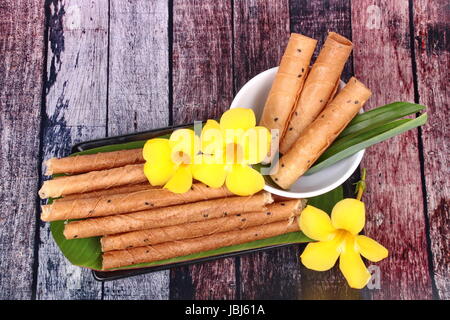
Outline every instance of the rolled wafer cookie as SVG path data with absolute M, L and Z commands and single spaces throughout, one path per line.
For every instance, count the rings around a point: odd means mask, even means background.
M 112 188 L 95 191 L 84 193 L 80 193 L 68 195 L 57 199 L 53 200 L 53 202 L 58 202 L 70 200 L 80 199 L 97 198 L 103 196 L 111 195 L 116 194 L 121 194 L 134 192 L 151 189 L 159 188 L 161 187 L 152 186 L 150 183 L 146 182 L 144 183 L 121 186 Z
M 271 174 L 272 180 L 282 188 L 287 189 L 302 175 L 303 175 L 318 158 L 331 144 L 359 111 L 371 95 L 371 91 L 362 83 L 353 76 L 346 85 L 326 107 L 307 129 L 303 132 L 290 150 L 280 158 L 279 165 L 275 166 Z
M 111 215 L 134 212 L 155 208 L 194 202 L 204 200 L 222 198 L 234 195 L 226 187 L 216 188 L 212 188 L 200 183 L 192 184 L 192 188 L 188 192 L 181 194 L 174 193 L 166 189 L 153 189 L 134 192 L 126 194 L 121 194 L 102 196 L 98 198 L 94 198 L 63 201 L 41 206 L 42 210 L 41 219 L 44 221 L 51 221 L 71 219 L 79 219 Z
M 309 73 L 286 127 L 285 133 L 280 140 L 280 153 L 284 154 L 288 152 L 300 135 L 306 128 L 309 124 L 313 122 L 318 115 L 332 98 L 339 84 L 341 75 L 346 62 L 352 50 L 353 46 L 352 42 L 346 38 L 334 32 L 330 32 L 327 37 L 321 50 Z
M 144 163 L 145 161 L 142 154 L 142 148 L 137 149 L 123 150 L 118 151 L 104 152 L 87 155 L 79 155 L 61 158 L 51 158 L 45 162 L 46 168 L 46 175 L 58 174 L 60 173 L 75 174 L 108 169 L 125 166 L 125 165 L 132 164 Z
M 83 193 L 116 187 L 125 185 L 141 183 L 148 181 L 143 170 L 143 164 L 136 164 L 132 165 L 127 165 L 122 167 L 105 170 L 95 171 L 72 176 L 68 176 L 45 181 L 44 183 L 39 191 L 39 196 L 42 198 L 55 198 L 66 195 L 79 193 Z
M 210 235 L 218 233 L 258 226 L 279 221 L 286 220 L 295 216 L 303 209 L 304 202 L 300 200 L 292 200 L 284 202 L 268 205 L 266 211 L 250 212 L 213 219 L 209 219 L 202 221 L 160 228 L 155 228 L 105 236 L 101 238 L 101 244 L 103 252 L 115 250 L 120 250 L 129 248 L 156 244 L 170 241 L 174 241 Z
M 244 229 L 231 231 L 200 237 L 178 241 L 166 242 L 150 246 L 145 246 L 122 250 L 116 250 L 103 253 L 102 269 L 104 270 L 133 265 L 139 263 L 152 262 L 177 257 L 179 257 L 195 253 L 248 242 L 256 240 L 264 239 L 292 232 L 299 231 L 299 226 L 297 220 L 297 216 L 293 219 L 265 224 Z
M 280 62 L 280 65 L 266 101 L 260 121 L 260 125 L 270 129 L 278 130 L 278 137 L 275 131 L 272 135 L 273 140 L 277 139 L 282 136 L 291 113 L 293 109 L 299 93 L 302 89 L 307 73 L 309 69 L 310 61 L 318 41 L 300 34 L 292 33 Z
M 65 225 L 64 232 L 65 239 L 84 238 L 103 235 L 115 234 L 145 229 L 166 227 L 176 225 L 183 225 L 190 222 L 203 221 L 210 219 L 252 211 L 264 211 L 267 205 L 273 201 L 270 193 L 262 192 L 252 196 L 244 197 L 238 196 L 208 200 L 159 208 L 131 213 L 129 213 L 70 222 Z

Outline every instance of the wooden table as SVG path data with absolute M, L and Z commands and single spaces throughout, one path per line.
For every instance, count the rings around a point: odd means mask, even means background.
M 394 1 L 360 0 L 303 1 L 299 0 L 226 0 L 220 1 L 168 0 L 98 0 L 44 1 L 4 0 L 0 5 L 0 224 L 0 299 L 309 299 L 313 298 L 414 299 L 450 299 L 449 146 L 448 120 L 450 115 L 448 102 L 449 38 L 449 1 L 405 0 Z M 368 171 L 368 189 L 364 198 L 368 209 L 365 233 L 390 249 L 390 257 L 379 263 L 380 287 L 350 290 L 337 268 L 321 273 L 306 270 L 297 260 L 303 245 L 200 264 L 105 283 L 95 282 L 90 271 L 70 265 L 58 250 L 50 234 L 48 224 L 40 222 L 40 202 L 36 193 L 43 180 L 42 162 L 51 157 L 68 155 L 72 144 L 95 138 L 118 135 L 216 117 L 226 110 L 238 90 L 254 75 L 278 64 L 290 32 L 298 32 L 319 39 L 321 45 L 329 29 L 351 38 L 356 48 L 342 75 L 345 81 L 354 74 L 375 92 L 366 107 L 370 108 L 398 100 L 410 101 L 427 105 L 430 117 L 427 125 L 368 149 L 362 164 Z

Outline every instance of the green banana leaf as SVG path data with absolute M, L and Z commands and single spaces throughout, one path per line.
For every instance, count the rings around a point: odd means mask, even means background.
M 102 266 L 102 257 L 100 241 L 100 237 L 94 237 L 82 239 L 76 239 L 66 240 L 63 234 L 65 221 L 56 221 L 50 223 L 50 229 L 54 240 L 63 254 L 72 264 L 96 270 L 101 270 Z M 237 245 L 229 246 L 212 250 L 164 260 L 148 263 L 143 263 L 121 268 L 120 269 L 147 267 L 163 265 L 179 262 L 193 260 L 201 258 L 215 256 L 223 254 L 277 245 L 295 243 L 302 243 L 312 241 L 301 232 L 293 232 L 286 234 L 277 236 L 266 239 L 259 240 Z M 327 212 L 331 212 L 331 208 L 340 200 L 343 199 L 343 188 L 340 186 L 335 189 L 327 193 L 320 196 L 308 199 L 308 204 L 313 205 Z M 146 141 L 137 141 L 128 143 L 106 146 L 75 153 L 79 155 L 121 150 L 126 149 L 138 148 L 143 146 Z M 49 199 L 50 204 L 53 199 Z

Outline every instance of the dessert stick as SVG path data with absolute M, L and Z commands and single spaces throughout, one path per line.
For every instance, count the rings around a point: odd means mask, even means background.
M 326 107 L 312 124 L 303 132 L 290 150 L 280 158 L 278 165 L 274 167 L 271 177 L 275 183 L 284 189 L 288 189 L 299 177 L 305 173 L 324 151 L 325 151 L 359 111 L 371 95 L 371 91 L 363 84 L 355 78 L 353 76 L 346 85 Z
M 116 187 L 125 185 L 141 183 L 148 181 L 143 170 L 143 164 L 135 164 L 106 170 L 94 171 L 77 175 L 62 177 L 58 179 L 46 180 L 39 191 L 39 196 L 42 198 L 55 198 L 70 194 L 83 193 Z
M 309 73 L 292 113 L 284 134 L 280 140 L 280 153 L 284 154 L 288 152 L 300 135 L 306 128 L 318 115 L 332 98 L 334 93 L 339 85 L 341 74 L 351 52 L 353 47 L 352 42 L 346 38 L 334 32 L 330 32 L 327 37 L 321 50 Z
M 46 168 L 46 175 L 58 174 L 62 173 L 69 174 L 75 174 L 108 169 L 125 166 L 125 165 L 143 163 L 145 162 L 142 153 L 142 148 L 137 149 L 123 150 L 118 151 L 104 152 L 87 155 L 78 155 L 61 158 L 51 158 L 45 162 Z
M 222 198 L 233 195 L 226 187 L 216 188 L 210 188 L 203 184 L 193 184 L 191 190 L 182 194 L 174 193 L 166 189 L 152 189 L 123 194 L 110 195 L 97 198 L 82 199 L 57 202 L 47 205 L 43 205 L 41 217 L 42 221 L 53 221 L 71 219 L 79 219 L 111 215 L 134 212 L 155 208 L 176 205 L 204 200 Z
M 184 225 L 190 222 L 202 221 L 215 218 L 247 212 L 260 211 L 265 210 L 267 204 L 273 201 L 270 193 L 262 192 L 253 196 L 243 197 L 238 196 L 201 201 L 185 204 L 176 205 L 131 213 L 102 217 L 70 222 L 65 225 L 64 233 L 65 239 L 84 238 L 95 236 L 107 235 L 153 228 L 158 228 L 176 225 Z
M 304 202 L 300 200 L 290 200 L 290 201 L 268 205 L 266 211 L 250 212 L 213 219 L 209 219 L 202 221 L 160 228 L 155 228 L 105 236 L 101 238 L 101 244 L 103 252 L 115 250 L 120 250 L 135 247 L 143 246 L 204 236 L 256 226 L 261 226 L 266 224 L 289 219 L 299 214 L 303 207 Z
M 296 218 L 292 219 L 244 229 L 225 232 L 196 238 L 162 243 L 150 246 L 145 246 L 122 250 L 107 251 L 103 254 L 102 269 L 104 270 L 133 265 L 140 263 L 152 262 L 191 254 L 244 243 L 256 240 L 264 239 L 292 232 L 299 231 L 299 226 Z

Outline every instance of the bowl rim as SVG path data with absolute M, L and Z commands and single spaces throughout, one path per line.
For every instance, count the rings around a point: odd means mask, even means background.
M 364 149 L 349 157 L 356 156 L 354 160 L 349 168 L 340 178 L 333 182 L 319 189 L 314 191 L 304 192 L 295 192 L 274 187 L 265 183 L 264 190 L 276 195 L 289 198 L 309 198 L 321 195 L 327 192 L 332 190 L 345 182 L 355 171 L 360 164 L 365 153 L 365 149 Z M 265 76 L 266 74 L 275 72 L 278 68 L 278 66 L 271 68 L 266 70 L 256 75 L 244 84 L 235 96 L 229 108 L 232 109 L 238 107 L 237 102 L 245 93 L 248 88 L 256 82 L 260 78 Z M 362 107 L 360 113 L 364 112 Z M 341 79 L 340 82 L 345 84 Z

